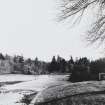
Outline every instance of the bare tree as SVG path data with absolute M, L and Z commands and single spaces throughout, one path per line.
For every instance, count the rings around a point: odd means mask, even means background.
M 96 7 L 96 6 L 98 7 L 97 12 L 97 18 L 96 22 L 92 25 L 91 29 L 88 31 L 87 36 L 86 38 L 88 38 L 86 39 L 92 43 L 97 42 L 97 41 L 101 42 L 101 43 L 105 41 L 105 0 L 62 0 L 62 5 L 61 3 L 62 8 L 62 12 L 61 19 L 63 19 L 63 20 L 75 15 L 79 14 L 78 13 L 80 14 L 78 18 L 82 17 L 82 16 L 86 10 L 86 9 L 90 8 L 90 6 Z

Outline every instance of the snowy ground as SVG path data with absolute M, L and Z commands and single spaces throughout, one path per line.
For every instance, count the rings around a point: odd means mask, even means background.
M 31 94 L 41 91 L 46 88 L 55 86 L 60 85 L 66 84 L 68 82 L 66 81 L 68 77 L 66 76 L 68 75 L 42 75 L 38 76 L 30 75 L 20 75 L 11 74 L 7 75 L 0 75 L 0 82 L 4 84 L 0 87 L 0 105 L 22 105 L 22 103 L 20 103 L 20 101 L 26 93 L 27 96 L 27 94 Z M 14 84 L 9 84 L 7 83 L 12 83 L 10 82 L 14 82 Z M 17 82 L 20 81 L 20 83 Z M 16 82 L 18 83 L 15 83 Z

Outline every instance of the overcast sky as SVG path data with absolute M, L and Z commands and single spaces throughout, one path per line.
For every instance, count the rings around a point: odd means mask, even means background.
M 93 59 L 98 58 L 102 56 L 101 52 L 96 48 L 91 46 L 89 47 L 88 48 L 86 43 L 83 39 L 82 35 L 87 26 L 85 25 L 90 22 L 88 21 L 89 17 L 82 20 L 79 25 L 74 27 L 70 27 L 69 23 L 63 24 L 65 23 L 61 22 L 60 23 L 55 21 L 56 16 L 57 4 L 54 2 L 57 0 L 0 0 L 0 52 L 7 54 L 13 55 L 17 54 L 25 56 L 26 58 L 30 57 L 34 59 L 36 56 L 41 60 L 51 60 L 52 56 L 55 55 L 59 55 L 67 59 L 72 55 L 74 57 L 86 56 Z

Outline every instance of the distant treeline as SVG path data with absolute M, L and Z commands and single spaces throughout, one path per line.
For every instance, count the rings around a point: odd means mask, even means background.
M 7 73 L 30 74 L 42 74 L 59 73 L 72 73 L 71 77 L 70 75 L 70 80 L 73 81 L 77 81 L 90 80 L 94 80 L 98 79 L 98 73 L 105 72 L 105 58 L 102 58 L 97 60 L 91 61 L 86 57 L 78 58 L 75 61 L 72 56 L 71 56 L 69 60 L 65 60 L 65 59 L 59 56 L 55 57 L 56 56 L 53 56 L 51 62 L 47 62 L 41 61 L 36 57 L 33 61 L 31 58 L 26 59 L 22 56 L 17 55 L 15 56 L 3 55 L 1 52 L 0 54 L 0 74 Z
M 36 57 L 34 60 L 30 58 L 26 59 L 22 56 L 18 55 L 13 56 L 5 55 L 4 56 L 1 52 L 0 55 L 0 72 L 1 74 L 4 73 L 25 74 L 43 74 L 58 73 L 70 73 L 71 71 L 72 61 L 71 63 L 72 59 L 71 59 L 68 61 L 67 61 L 63 58 L 59 56 L 56 58 L 57 57 L 53 56 L 51 62 L 47 62 L 41 61 Z

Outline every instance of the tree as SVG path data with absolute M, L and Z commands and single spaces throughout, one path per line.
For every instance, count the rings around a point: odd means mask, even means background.
M 77 63 L 75 64 L 87 66 L 89 65 L 89 60 L 85 57 L 81 58 L 75 62 Z
M 22 56 L 14 56 L 13 60 L 14 62 L 14 66 L 13 69 L 14 67 L 14 72 L 23 73 L 24 73 L 24 57 Z
M 105 0 L 62 0 L 62 6 L 61 4 L 62 10 L 61 20 L 62 18 L 63 20 L 75 15 L 78 15 L 78 19 L 80 19 L 84 13 L 89 8 L 91 7 L 89 6 L 97 7 L 97 11 L 96 9 L 97 15 L 97 19 L 89 31 L 88 30 L 87 36 L 88 37 L 86 37 L 89 42 L 92 43 L 96 42 L 98 41 L 102 43 L 103 41 L 104 43 L 105 37 L 105 10 L 104 12 L 105 8 Z
M 68 61 L 70 64 L 74 64 L 74 61 L 72 56 L 71 56 L 69 61 Z
M 100 60 L 92 61 L 90 65 L 91 71 L 93 74 L 97 74 L 103 72 L 105 73 L 105 59 L 98 59 Z
M 50 73 L 57 72 L 58 72 L 59 66 L 58 68 L 58 64 L 56 60 L 55 56 L 53 56 L 51 63 L 50 63 L 48 68 Z
M 58 54 L 57 59 L 57 63 L 60 63 L 62 59 Z
M 27 64 L 31 66 L 32 62 L 33 61 L 29 58 L 24 62 Z
M 37 56 L 34 61 L 35 65 L 38 65 L 39 62 Z
M 67 66 L 67 64 L 65 60 L 66 59 L 62 59 L 60 64 L 61 66 L 61 71 L 62 73 L 66 72 Z
M 0 60 L 5 60 L 5 58 L 3 54 L 1 52 L 0 54 Z
M 91 76 L 90 67 L 90 61 L 85 57 L 77 59 L 76 60 L 74 63 L 73 68 L 71 72 L 72 74 L 70 76 L 70 81 L 75 82 L 86 81 L 91 80 Z
M 86 66 L 80 65 L 75 65 L 71 75 L 70 77 L 70 81 L 74 82 L 78 82 L 91 80 L 90 76 L 90 72 L 88 72 L 88 68 Z

